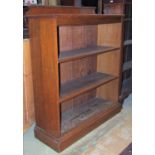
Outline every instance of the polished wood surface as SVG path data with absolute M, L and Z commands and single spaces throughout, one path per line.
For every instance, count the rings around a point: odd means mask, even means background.
M 119 113 L 121 109 L 121 105 L 119 104 L 114 104 L 114 106 L 108 111 L 96 116 L 97 117 L 90 119 L 92 120 L 87 121 L 87 123 L 81 125 L 75 128 L 69 132 L 64 134 L 59 138 L 53 137 L 52 135 L 48 135 L 45 131 L 40 128 L 36 126 L 35 129 L 35 136 L 40 140 L 46 144 L 51 147 L 58 152 L 60 152 L 62 151 L 69 146 L 79 139 L 83 136 L 87 134 L 94 129 L 103 123 L 107 120 L 114 116 L 118 113 Z
M 93 73 L 86 76 L 85 77 L 74 80 L 71 81 L 67 83 L 62 85 L 61 88 L 61 89 L 60 96 L 61 94 L 60 102 L 62 102 L 73 97 L 92 89 L 97 87 L 112 80 L 116 78 L 117 77 L 113 76 L 107 74 L 96 72 L 97 73 Z
M 95 12 L 95 8 L 93 7 L 79 7 L 63 6 L 29 6 L 27 9 L 26 13 L 24 14 L 27 15 L 32 15 L 47 14 L 71 14 L 69 13 L 76 14 L 94 14 Z
M 31 53 L 32 63 L 33 77 L 34 93 L 35 107 L 36 125 L 44 129 L 47 133 L 51 133 L 56 136 L 60 136 L 60 121 L 59 100 L 59 87 L 58 66 L 58 56 L 57 35 L 56 20 L 50 20 L 46 19 L 42 20 L 38 19 L 36 20 L 32 19 L 29 23 L 30 30 L 31 46 L 32 51 Z M 33 36 L 37 36 L 38 37 L 33 37 Z
M 32 53 L 31 55 L 32 59 L 33 76 L 36 116 L 36 121 L 35 136 L 48 145 L 60 152 L 84 135 L 112 116 L 120 111 L 121 107 L 119 103 L 119 89 L 121 73 L 120 70 L 121 51 L 122 21 L 123 16 L 116 16 L 110 15 L 106 16 L 102 15 L 76 15 L 61 14 L 57 15 L 45 15 L 29 16 L 29 23 L 31 43 Z M 103 47 L 101 51 L 96 51 L 92 54 L 87 54 L 92 50 L 87 50 L 97 46 L 112 47 L 112 49 L 105 52 Z M 59 59 L 61 55 L 69 55 L 69 60 L 60 62 Z M 67 129 L 65 127 L 66 121 L 68 121 Z M 77 53 L 81 56 L 75 57 Z M 67 120 L 72 119 L 72 122 Z
M 46 15 L 49 14 L 63 14 L 61 13 L 66 14 L 94 14 L 95 12 L 95 7 L 79 7 L 63 6 L 24 6 L 23 11 L 23 15 L 24 15 L 23 19 L 24 31 L 24 38 L 29 38 L 28 27 L 28 21 L 27 16 L 37 15 L 46 14 Z
M 79 49 L 97 45 L 97 26 L 95 25 L 85 25 L 81 26 L 60 26 L 59 29 L 59 43 L 60 41 L 59 48 L 59 54 L 65 54 L 69 50 L 70 53 L 73 53 L 74 51 Z M 96 55 L 94 55 L 94 56 L 82 58 L 83 59 L 76 59 L 76 61 L 69 61 L 64 63 L 60 63 L 60 81 L 61 85 L 62 85 L 72 80 L 76 80 L 77 78 L 81 78 L 96 71 Z M 87 102 L 87 97 L 83 97 L 82 100 L 81 99 L 72 99 L 67 102 L 63 102 L 63 104 L 61 105 L 63 109 L 68 109 L 66 108 L 74 107 L 75 104 L 79 104 L 80 102 L 79 100 L 82 102 Z M 95 95 L 95 91 L 87 93 L 88 94 L 84 96 L 93 96 Z M 71 60 L 73 58 L 72 56 Z
M 34 103 L 33 86 L 32 75 L 31 60 L 31 56 L 30 43 L 29 39 L 24 39 L 23 42 L 23 63 L 24 61 L 23 68 L 23 128 L 24 132 L 33 124 L 35 120 L 34 113 Z
M 122 25 L 120 20 L 120 23 L 110 24 L 99 25 L 98 28 L 98 43 L 99 45 L 103 45 L 105 44 L 111 46 L 117 46 L 121 47 L 121 43 L 122 31 Z M 107 35 L 106 36 L 106 37 L 103 36 Z
M 119 47 L 105 46 L 91 46 L 93 47 L 88 47 L 75 50 L 63 52 L 59 54 L 59 63 L 66 62 L 66 61 L 75 60 L 80 58 L 87 57 L 93 55 L 101 54 L 104 53 L 118 49 L 119 49 Z
M 23 83 L 24 89 L 24 105 L 23 105 L 24 121 L 23 126 L 24 132 L 35 122 L 34 109 L 34 102 L 33 89 L 31 65 L 31 56 L 30 41 L 29 36 L 27 33 L 26 38 L 29 38 L 23 40 L 24 58 L 24 85 Z M 24 16 L 27 15 L 35 15 L 42 14 L 63 13 L 81 14 L 86 13 L 86 14 L 95 13 L 95 8 L 93 7 L 67 7 L 42 6 L 30 6 L 28 7 L 24 7 Z M 24 23 L 27 24 L 24 26 L 28 27 L 28 23 Z

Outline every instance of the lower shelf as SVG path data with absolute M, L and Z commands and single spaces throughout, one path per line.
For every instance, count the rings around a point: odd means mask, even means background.
M 114 76 L 108 74 L 97 72 L 90 74 L 81 78 L 76 79 L 66 83 L 62 85 L 61 84 L 60 93 L 60 102 L 64 102 L 66 100 L 74 97 L 80 94 L 97 87 L 101 85 L 117 78 L 118 77 Z
M 113 104 L 111 101 L 105 100 L 101 98 L 94 98 L 90 100 L 82 106 L 79 107 L 79 106 L 72 108 L 69 109 L 64 112 L 62 112 L 61 119 L 61 133 L 64 133 L 75 127 L 80 125 L 81 124 L 85 123 L 85 121 L 89 121 L 89 118 L 99 115 L 100 115 L 100 112 L 103 112 L 107 110 L 114 105 Z
M 70 145 L 94 129 L 107 120 L 118 113 L 121 109 L 121 104 L 117 103 L 115 104 L 113 104 L 113 106 L 107 110 L 105 111 L 107 112 L 102 112 L 96 117 L 92 117 L 94 118 L 86 122 L 88 123 L 83 123 L 79 126 L 78 127 L 73 129 L 69 132 L 67 132 L 64 134 L 60 135 L 60 137 L 56 137 L 48 133 L 44 130 L 36 126 L 35 129 L 35 137 L 36 137 L 40 140 L 46 144 L 51 147 L 58 152 L 60 152 L 62 151 Z

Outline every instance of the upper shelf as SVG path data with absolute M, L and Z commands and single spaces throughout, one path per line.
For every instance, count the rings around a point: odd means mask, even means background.
M 62 85 L 61 84 L 60 93 L 60 102 L 64 102 L 64 101 L 74 97 L 92 89 L 96 88 L 101 85 L 117 78 L 116 76 L 109 75 L 104 73 L 96 72 L 97 73 L 93 73 L 78 79 L 73 80 Z
M 60 52 L 59 59 L 58 58 L 59 63 L 62 63 L 63 62 L 72 60 L 84 57 L 93 55 L 98 54 L 104 53 L 107 52 L 114 50 L 116 50 L 120 48 L 118 47 L 102 46 L 95 46 L 93 47 L 82 48 L 80 49 L 70 51 Z

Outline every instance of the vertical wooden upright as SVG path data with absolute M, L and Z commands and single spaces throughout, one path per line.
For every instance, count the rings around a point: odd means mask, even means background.
M 24 60 L 23 69 L 24 70 L 23 77 L 23 115 L 24 113 L 23 120 L 23 128 L 24 132 L 32 125 L 35 119 L 34 114 L 34 103 L 33 86 L 32 74 L 31 59 L 30 57 L 31 53 L 30 44 L 29 39 L 24 39 L 23 42 L 23 48 L 24 46 L 23 53 L 23 62 Z
M 48 133 L 55 136 L 60 136 L 60 121 L 59 100 L 59 87 L 58 66 L 58 54 L 57 35 L 57 31 L 56 20 L 52 19 L 43 19 L 45 20 L 36 19 L 34 20 L 38 20 L 34 22 L 33 18 L 29 23 L 30 33 L 31 44 L 32 52 L 31 52 L 33 71 L 34 93 L 35 106 L 36 122 L 36 126 L 42 128 Z M 32 37 L 31 39 L 31 36 L 38 36 L 36 37 Z

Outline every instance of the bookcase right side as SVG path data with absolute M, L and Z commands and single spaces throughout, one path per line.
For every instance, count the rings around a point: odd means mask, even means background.
M 122 50 L 121 46 L 122 44 L 122 23 L 113 23 L 109 24 L 104 24 L 98 25 L 98 41 L 97 39 L 98 45 L 106 45 L 116 47 L 120 47 L 116 50 L 113 50 L 113 51 L 102 54 L 97 56 L 97 71 L 100 72 L 106 73 L 117 77 L 117 78 L 106 84 L 102 86 L 97 89 L 97 96 L 105 98 L 105 99 L 113 101 L 113 103 L 118 103 L 119 99 L 120 91 L 120 86 L 121 68 L 121 61 L 122 53 L 121 55 Z

